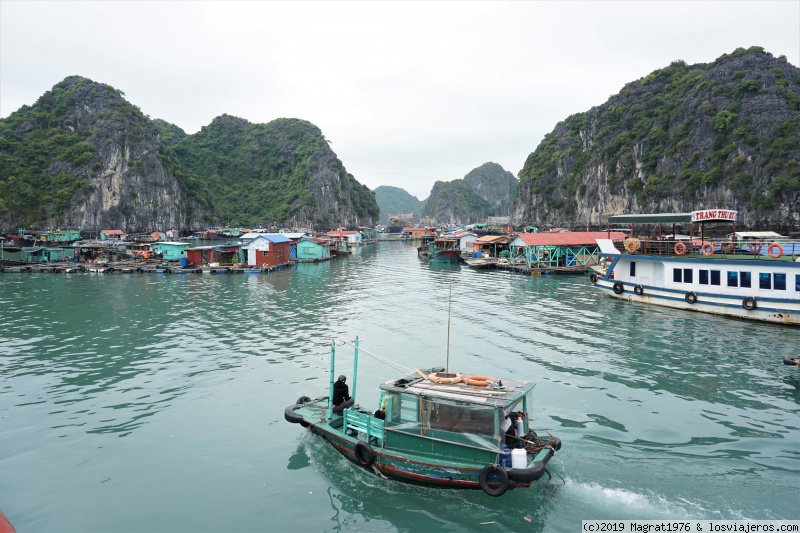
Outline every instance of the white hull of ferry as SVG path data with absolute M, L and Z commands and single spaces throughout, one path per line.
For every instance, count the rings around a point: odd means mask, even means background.
M 669 258 L 623 254 L 618 256 L 610 256 L 613 261 L 605 275 L 592 274 L 596 287 L 613 297 L 631 302 L 643 303 L 772 323 L 800 326 L 800 263 L 753 260 L 719 260 L 700 258 Z M 751 287 L 728 286 L 728 273 L 735 273 L 738 281 L 742 272 L 749 272 Z M 676 268 L 680 270 L 680 281 L 676 281 L 673 272 Z M 687 271 L 691 271 L 689 282 L 685 281 Z

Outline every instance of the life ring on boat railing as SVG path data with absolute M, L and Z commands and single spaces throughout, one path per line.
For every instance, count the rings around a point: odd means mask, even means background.
M 680 256 L 684 254 L 686 251 L 686 245 L 682 242 L 679 241 L 674 245 L 673 250 L 675 254 Z
M 616 281 L 613 285 L 612 289 L 614 293 L 619 295 L 623 293 L 624 291 L 624 286 L 622 282 L 620 281 Z
M 751 296 L 749 296 L 743 300 L 742 305 L 744 309 L 749 311 L 754 310 L 757 308 L 757 303 L 755 298 Z
M 724 253 L 730 253 L 734 251 L 735 247 L 734 243 L 732 242 L 726 242 L 721 244 L 721 251 Z
M 589 278 L 592 283 L 596 283 L 598 279 L 597 273 L 591 272 Z
M 488 386 L 490 382 L 494 382 L 498 381 L 495 378 L 487 376 L 463 376 L 463 382 L 469 385 L 475 386 L 484 387 Z
M 641 245 L 641 241 L 635 237 L 630 237 L 624 241 L 624 247 L 629 253 L 633 253 L 639 249 Z
M 438 383 L 459 383 L 463 381 L 463 376 L 458 373 L 435 372 L 428 375 L 427 378 L 430 381 Z
M 784 251 L 783 247 L 780 243 L 774 242 L 767 247 L 767 253 L 771 258 L 776 259 L 782 256 Z M 773 248 L 777 248 L 777 252 L 773 253 Z
M 360 440 L 355 444 L 354 454 L 359 464 L 364 467 L 372 466 L 376 459 L 376 454 L 369 444 L 366 441 Z
M 752 253 L 756 253 L 756 254 L 760 252 L 762 248 L 762 243 L 759 241 L 754 241 L 749 244 L 749 248 Z
M 489 464 L 482 469 L 479 476 L 479 486 L 488 496 L 498 497 L 504 494 L 508 488 L 509 484 L 509 476 L 505 469 L 495 464 Z M 497 474 L 498 480 L 491 483 L 493 485 L 498 485 L 495 487 L 491 487 L 488 479 L 491 474 Z
M 639 284 L 634 287 L 634 293 L 639 296 L 642 296 L 644 292 L 643 286 L 640 284 Z
M 695 292 L 694 291 L 690 291 L 685 294 L 685 301 L 690 304 L 693 304 L 697 302 L 697 296 Z
M 704 243 L 701 247 L 701 251 L 704 256 L 710 256 L 714 254 L 714 247 L 712 243 Z

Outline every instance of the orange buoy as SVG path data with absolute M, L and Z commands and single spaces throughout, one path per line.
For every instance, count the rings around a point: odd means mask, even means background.
M 701 251 L 704 256 L 710 256 L 714 254 L 714 247 L 712 243 L 704 243 L 701 248 Z
M 487 376 L 463 376 L 463 382 L 468 385 L 483 387 L 488 386 L 490 382 L 494 382 L 498 381 L 495 378 Z
M 463 381 L 463 376 L 458 373 L 439 372 L 435 372 L 428 375 L 427 378 L 430 381 L 438 383 L 459 383 Z
M 771 258 L 776 259 L 782 256 L 784 250 L 781 244 L 776 242 L 774 242 L 767 247 L 767 253 Z M 777 249 L 773 254 L 773 248 Z
M 681 243 L 680 241 L 675 244 L 673 249 L 676 255 L 683 255 L 686 251 L 686 246 L 682 241 Z

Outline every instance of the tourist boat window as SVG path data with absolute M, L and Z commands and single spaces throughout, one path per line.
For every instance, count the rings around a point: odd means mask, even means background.
M 636 270 L 636 263 L 635 261 L 631 261 L 630 264 L 630 275 L 631 277 L 635 276 Z
M 786 290 L 786 274 L 782 273 L 774 273 L 773 276 L 773 290 Z
M 721 272 L 717 270 L 712 270 L 710 271 L 711 275 L 711 285 L 717 285 L 717 286 L 721 285 Z
M 800 291 L 800 274 L 797 274 L 795 277 L 795 291 Z
M 761 272 L 759 275 L 759 289 L 770 290 L 772 289 L 772 277 L 771 273 Z
M 751 272 L 747 271 L 741 271 L 739 277 L 739 286 L 743 288 L 751 288 Z
M 709 283 L 709 271 L 704 269 L 700 269 L 699 272 L 699 278 L 698 283 L 702 285 L 708 285 Z
M 738 274 L 740 273 L 733 271 L 728 271 L 727 274 L 727 286 L 730 287 L 738 287 Z

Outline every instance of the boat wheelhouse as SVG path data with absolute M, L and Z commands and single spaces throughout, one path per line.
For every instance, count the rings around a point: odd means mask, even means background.
M 499 496 L 509 489 L 528 487 L 546 473 L 546 466 L 561 446 L 561 441 L 553 436 L 539 437 L 529 426 L 529 415 L 533 405 L 533 383 L 509 377 L 466 376 L 439 368 L 412 371 L 382 384 L 380 406 L 385 409 L 383 418 L 378 418 L 372 410 L 353 404 L 339 411 L 330 400 L 334 395 L 334 367 L 336 342 L 331 345 L 330 381 L 328 395 L 313 400 L 304 395 L 285 410 L 285 420 L 302 425 L 321 437 L 352 462 L 394 480 L 446 488 L 481 489 L 491 496 Z M 355 349 L 352 391 L 353 401 L 357 400 L 357 366 L 359 351 L 357 338 L 352 345 Z
M 736 231 L 721 239 L 706 238 L 704 224 L 711 221 L 735 222 L 736 211 L 708 210 L 688 213 L 649 215 L 626 215 L 609 217 L 609 224 L 624 224 L 635 228 L 635 224 L 689 224 L 688 239 L 674 238 L 675 232 L 667 236 L 650 232 L 622 239 L 598 239 L 600 254 L 608 263 L 605 268 L 599 268 L 589 276 L 594 285 L 611 296 L 629 301 L 703 312 L 752 320 L 800 326 L 800 243 L 778 238 L 765 242 L 751 238 L 740 238 Z M 694 225 L 700 223 L 700 236 L 693 235 Z
M 453 237 L 441 236 L 428 243 L 428 251 L 427 258 L 430 262 L 457 263 L 461 261 L 461 256 L 460 239 Z

